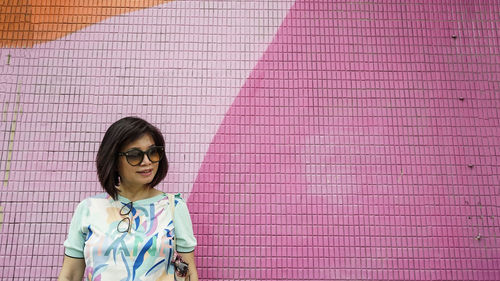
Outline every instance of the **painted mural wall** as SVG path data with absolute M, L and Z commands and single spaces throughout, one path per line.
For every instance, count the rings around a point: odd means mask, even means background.
M 170 171 L 160 188 L 167 192 L 183 192 L 191 212 L 198 243 L 196 254 L 201 280 L 500 280 L 500 1 L 482 1 L 123 1 L 36 0 L 28 1 L 3 1 L 0 8 L 0 111 L 0 280 L 54 280 L 62 264 L 64 239 L 77 202 L 100 191 L 93 160 L 107 126 L 123 116 L 138 115 L 158 126 L 165 135 Z

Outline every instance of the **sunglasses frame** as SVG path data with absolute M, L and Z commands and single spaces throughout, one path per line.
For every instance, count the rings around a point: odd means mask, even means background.
M 143 151 L 137 148 L 133 148 L 125 152 L 120 152 L 119 151 L 118 156 L 125 156 L 128 164 L 132 166 L 139 166 L 144 160 L 144 156 L 145 154 L 152 163 L 157 163 L 161 161 L 165 155 L 163 146 L 154 146 L 149 148 L 145 151 Z M 130 163 L 128 154 L 133 151 L 138 151 L 142 153 L 141 161 L 137 164 L 133 165 L 135 164 Z M 160 153 L 160 157 L 158 161 L 152 161 L 149 154 L 152 149 L 158 149 Z

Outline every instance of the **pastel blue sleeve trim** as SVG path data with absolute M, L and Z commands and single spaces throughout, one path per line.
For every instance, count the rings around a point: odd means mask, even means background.
M 65 255 L 73 258 L 84 258 L 83 252 L 80 252 L 80 251 L 68 248 L 66 248 L 65 251 Z
M 67 238 L 64 243 L 65 251 L 65 255 L 76 258 L 84 258 L 85 233 L 81 230 L 83 230 L 82 223 L 84 214 L 86 209 L 86 205 L 85 201 L 81 201 L 78 205 L 73 215 L 73 217 L 69 227 L 68 234 Z
M 178 252 L 183 252 L 185 253 L 194 251 L 197 241 L 194 235 L 193 230 L 192 223 L 188 208 L 186 202 L 182 198 L 180 194 L 176 194 L 175 197 L 176 204 L 175 205 L 174 220 L 174 224 L 175 234 L 177 241 L 176 247 Z

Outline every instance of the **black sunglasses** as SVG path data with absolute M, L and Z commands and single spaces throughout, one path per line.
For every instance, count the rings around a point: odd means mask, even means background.
M 152 163 L 156 163 L 158 162 L 163 158 L 164 154 L 164 147 L 160 146 L 153 146 L 145 151 L 135 148 L 129 150 L 125 152 L 119 152 L 118 155 L 121 156 L 125 156 L 128 163 L 132 166 L 136 166 L 140 165 L 143 161 L 144 157 L 144 154 L 146 154 L 148 158 Z
M 129 216 L 132 210 L 133 206 L 133 202 L 129 202 L 129 203 L 123 205 L 119 212 L 121 216 L 126 216 L 118 223 L 117 227 L 117 231 L 120 233 L 130 232 L 131 226 L 131 220 Z

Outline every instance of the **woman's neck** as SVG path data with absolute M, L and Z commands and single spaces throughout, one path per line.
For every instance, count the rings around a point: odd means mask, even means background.
M 140 200 L 150 198 L 163 193 L 158 190 L 154 188 L 151 188 L 147 186 L 127 187 L 129 186 L 120 185 L 119 187 L 118 185 L 119 195 L 124 197 L 128 199 L 133 202 Z

